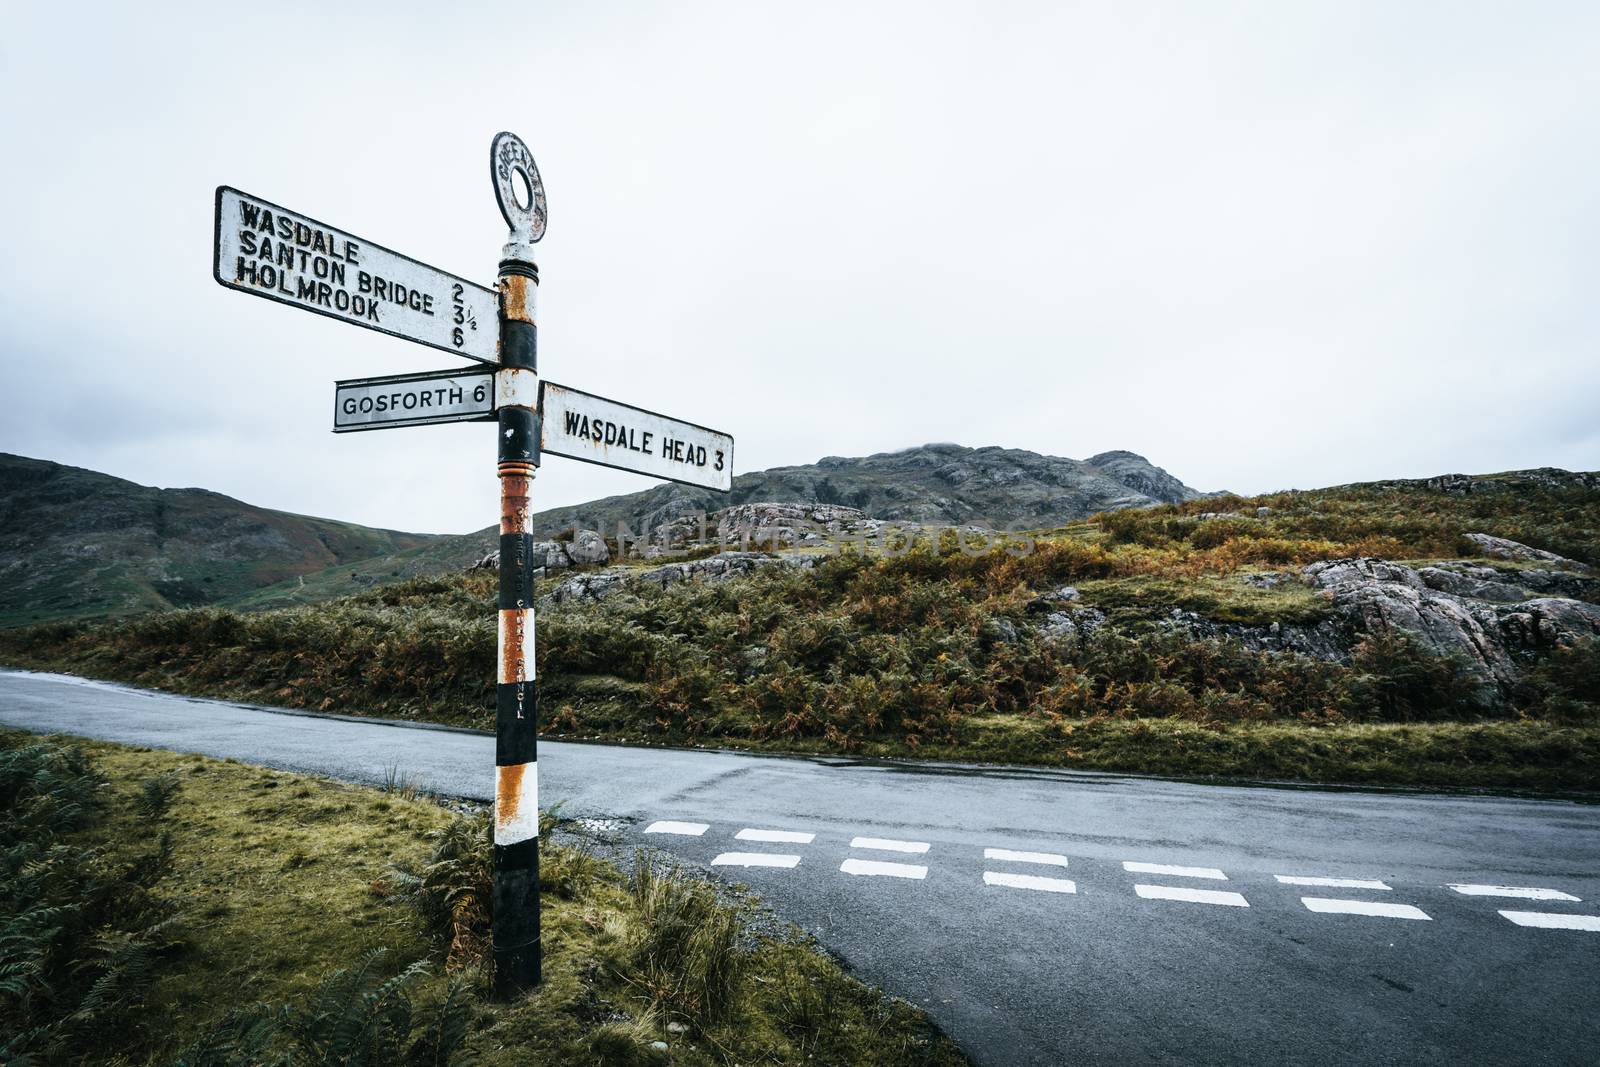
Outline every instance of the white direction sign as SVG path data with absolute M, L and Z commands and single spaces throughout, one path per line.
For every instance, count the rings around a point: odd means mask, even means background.
M 336 381 L 334 433 L 442 423 L 492 419 L 495 406 L 494 373 L 489 371 L 465 370 L 449 370 L 434 372 Z
M 222 285 L 487 363 L 497 363 L 497 296 L 495 291 L 449 274 L 415 260 L 230 187 L 222 186 L 216 192 L 214 276 Z
M 552 454 L 727 492 L 731 487 L 733 437 L 723 433 L 546 381 L 541 384 L 541 450 Z

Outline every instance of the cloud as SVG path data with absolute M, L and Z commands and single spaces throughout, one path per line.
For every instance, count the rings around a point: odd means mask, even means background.
M 331 436 L 328 421 L 333 379 L 443 367 L 449 356 L 224 291 L 209 279 L 213 187 L 227 182 L 469 278 L 489 282 L 504 234 L 483 165 L 490 135 L 512 128 L 531 144 L 550 192 L 550 230 L 541 248 L 541 371 L 552 379 L 734 432 L 743 470 L 949 439 L 1077 456 L 1130 447 L 1197 486 L 1257 490 L 1399 475 L 1540 465 L 1599 468 L 1596 276 L 1600 126 L 1592 51 L 1600 10 L 1555 4 L 1533 20 L 1486 8 L 1391 5 L 745 5 L 451 8 L 394 2 L 383 6 L 123 9 L 25 8 L 0 49 L 6 255 L 0 262 L 0 388 L 14 406 L 0 426 L 0 447 L 160 484 L 201 484 L 265 505 L 400 528 L 465 531 L 492 520 L 493 444 L 481 425 Z M 552 458 L 541 472 L 538 499 L 553 506 L 648 486 L 648 480 Z

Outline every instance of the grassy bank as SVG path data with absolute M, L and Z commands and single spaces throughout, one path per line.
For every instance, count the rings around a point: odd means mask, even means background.
M 782 751 L 925 756 L 1162 773 L 1428 785 L 1600 789 L 1600 645 L 1591 642 L 1529 658 L 1515 692 L 1489 695 L 1460 662 L 1432 655 L 1401 633 L 1368 635 L 1343 662 L 1251 649 L 1231 636 L 1204 637 L 1169 625 L 1175 608 L 1218 626 L 1314 625 L 1330 617 L 1330 601 L 1297 581 L 1259 581 L 1258 574 L 1356 554 L 1418 561 L 1471 555 L 1467 533 L 1484 532 L 1555 549 L 1581 561 L 1600 562 L 1600 493 L 1565 481 L 1476 479 L 1469 493 L 1408 484 L 1218 500 L 1105 515 L 988 551 L 968 555 L 948 535 L 940 550 L 834 558 L 813 569 L 772 568 L 738 580 L 633 587 L 605 598 L 540 611 L 538 649 L 545 729 L 551 735 L 673 744 L 708 744 Z M 322 710 L 489 727 L 494 649 L 494 576 L 478 572 L 419 579 L 325 604 L 256 613 L 209 609 L 0 632 L 0 660 L 181 691 Z M 1053 608 L 1040 597 L 1071 583 L 1070 610 L 1092 609 L 1104 623 L 1065 641 L 1036 625 Z
M 545 841 L 541 873 L 546 981 L 540 992 L 512 1006 L 486 1001 L 487 839 L 483 820 L 457 816 L 424 798 L 182 755 L 87 742 L 66 744 L 0 733 L 0 935 L 5 963 L 0 989 L 0 1061 L 53 1063 L 314 1064 L 662 1064 L 789 1063 L 956 1064 L 964 1061 L 916 1010 L 866 989 L 808 944 L 783 934 L 756 934 L 750 905 L 719 897 L 705 882 L 643 862 L 628 876 L 578 847 Z
M 1236 643 L 1114 631 L 1068 652 L 1029 642 L 1002 645 L 987 634 L 1005 614 L 949 619 L 972 607 L 924 592 L 922 624 L 899 618 L 878 632 L 860 632 L 863 614 L 824 609 L 810 576 L 772 575 L 720 586 L 683 586 L 540 616 L 546 735 L 653 743 L 1022 763 L 1144 773 L 1448 786 L 1594 790 L 1600 787 L 1600 719 L 1593 703 L 1596 650 L 1581 649 L 1551 661 L 1524 708 L 1487 711 L 1469 702 L 1460 671 L 1401 643 L 1366 647 L 1351 666 L 1245 650 Z M 187 693 L 314 709 L 491 727 L 493 633 L 488 578 L 429 579 L 324 607 L 249 615 L 206 610 L 0 636 L 4 658 L 21 666 L 71 671 Z

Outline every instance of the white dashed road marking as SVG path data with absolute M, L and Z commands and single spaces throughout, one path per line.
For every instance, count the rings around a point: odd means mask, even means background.
M 1301 902 L 1309 912 L 1433 921 L 1431 916 L 1413 905 L 1304 895 Z M 1248 908 L 1250 903 L 1238 892 L 1138 883 L 1133 886 L 1138 898 Z M 1552 888 L 1450 882 L 1447 887 L 1460 895 L 1561 902 L 1582 902 L 1580 897 Z M 1499 914 L 1516 925 L 1535 928 L 1600 932 L 1600 915 L 1578 915 L 1550 912 L 1499 910 Z M 1077 883 L 1071 879 L 989 870 L 982 872 L 984 885 L 1058 894 L 1077 894 Z M 848 858 L 838 868 L 847 875 L 922 880 L 928 876 L 927 865 Z M 723 852 L 711 860 L 711 866 L 790 869 L 799 866 L 800 855 L 757 852 Z M 1392 886 L 1380 879 L 1274 874 L 1277 883 L 1291 886 L 1392 891 Z M 1123 869 L 1130 873 L 1226 881 L 1229 877 L 1220 869 L 1123 860 Z M 1068 868 L 1068 858 L 1063 854 L 985 847 L 982 856 L 989 861 Z M 809 845 L 815 842 L 815 832 L 747 827 L 733 835 L 740 841 Z M 858 836 L 851 839 L 850 848 L 923 855 L 931 849 L 928 842 Z M 711 828 L 707 823 L 661 820 L 651 823 L 643 833 L 701 837 Z
M 997 848 L 984 848 L 984 859 L 992 860 L 1059 866 L 1064 868 L 1068 866 L 1067 857 L 1058 854 L 1012 850 Z
M 1414 906 L 1381 902 L 1313 897 L 1302 897 L 1303 903 L 1308 910 L 1321 913 L 1347 914 L 1431 921 L 1431 917 Z
M 1129 861 L 1124 861 L 1123 869 L 1131 873 L 1135 873 L 1222 880 L 1227 880 L 1227 876 L 1219 869 L 1211 868 L 1177 866 Z
M 739 840 L 766 842 L 809 844 L 815 840 L 815 833 L 779 830 L 746 828 L 740 830 L 735 836 Z
M 1006 872 L 984 871 L 983 878 L 985 884 L 1046 892 L 1063 893 L 1076 893 L 1076 884 L 1073 880 L 1017 874 Z
M 920 880 L 926 878 L 927 866 L 848 858 L 841 864 L 840 871 L 847 874 L 862 876 L 885 876 Z
M 1275 875 L 1276 880 L 1282 884 L 1312 887 L 1343 888 L 1381 890 L 1392 890 L 1391 886 L 1380 880 L 1327 877 Z
M 800 857 L 796 855 L 730 852 L 720 854 L 712 860 L 712 866 L 768 867 L 789 869 L 795 867 L 800 861 Z
M 930 847 L 928 843 L 864 837 L 854 837 L 849 847 L 854 848 L 919 854 L 927 852 Z
M 1600 916 L 1588 915 L 1576 915 L 1542 912 L 1533 912 L 1509 910 L 1501 910 L 1500 915 L 1520 926 L 1553 929 L 1577 930 L 1595 932 L 1600 932 Z
M 1195 889 L 1191 888 L 1141 884 L 1136 884 L 1134 888 L 1138 896 L 1147 899 L 1159 899 L 1192 902 L 1235 907 L 1249 907 L 1248 901 L 1240 894 L 1235 892 Z
M 1468 884 L 1450 884 L 1449 888 L 1463 895 L 1503 897 L 1536 900 L 1579 902 L 1582 898 L 1557 890 L 1544 888 L 1503 886 Z

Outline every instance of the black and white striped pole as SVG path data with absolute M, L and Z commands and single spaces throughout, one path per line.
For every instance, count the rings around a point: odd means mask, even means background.
M 493 859 L 492 929 L 495 995 L 508 1000 L 540 984 L 542 959 L 538 893 L 537 684 L 535 661 L 535 618 L 532 588 L 531 492 L 540 457 L 539 395 L 536 312 L 538 275 L 531 248 L 543 236 L 546 218 L 545 194 L 530 151 L 517 136 L 502 131 L 491 144 L 491 170 L 498 202 L 511 231 L 499 265 L 499 369 L 495 374 L 501 507 L 498 607 L 498 671 L 496 693 L 496 778 Z
M 550 453 L 728 493 L 731 487 L 734 440 L 728 434 L 537 378 L 537 273 L 532 247 L 545 235 L 547 201 L 529 148 L 515 135 L 502 131 L 491 144 L 491 178 L 510 233 L 499 263 L 497 288 L 493 290 L 230 187 L 217 187 L 212 276 L 226 287 L 492 365 L 492 398 L 488 369 L 393 375 L 335 382 L 335 433 L 462 421 L 496 421 L 501 498 L 492 927 L 496 994 L 507 999 L 538 986 L 542 974 L 538 891 L 537 684 L 535 673 L 531 491 L 545 443 L 540 420 L 549 411 Z M 494 341 L 478 326 L 492 313 L 498 322 Z

